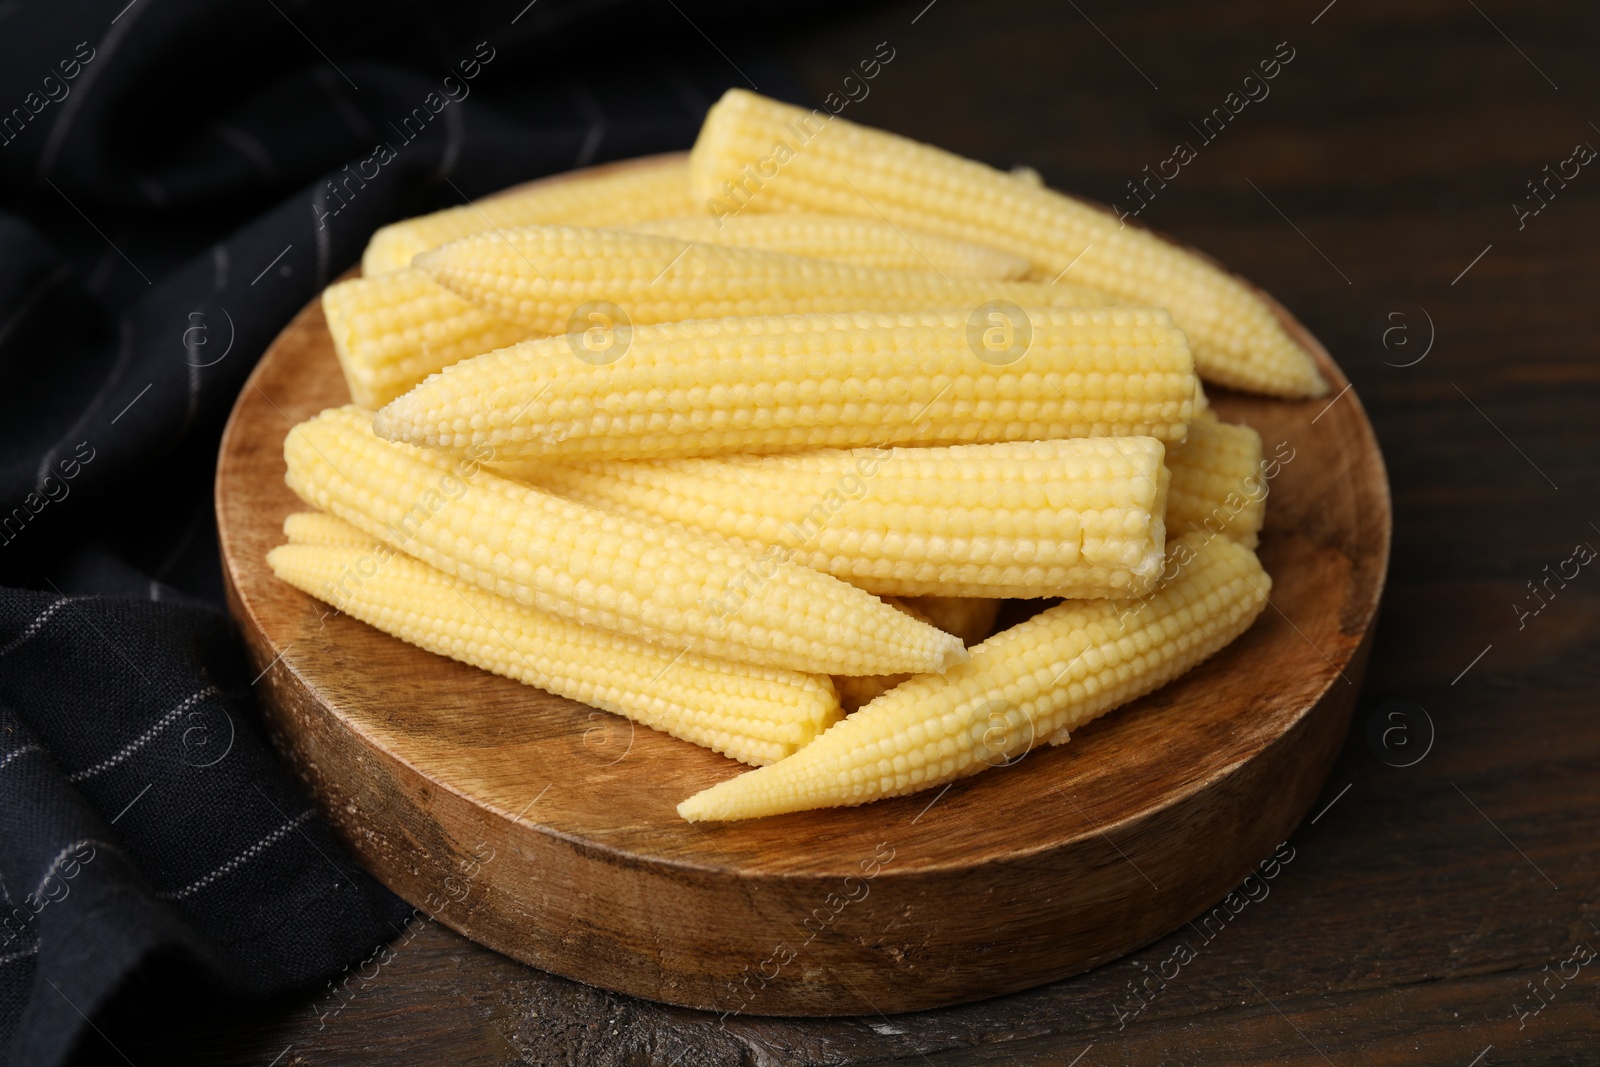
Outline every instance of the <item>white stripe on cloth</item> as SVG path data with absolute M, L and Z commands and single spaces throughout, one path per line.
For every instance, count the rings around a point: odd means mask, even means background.
M 0 760 L 0 769 L 2 769 L 16 758 L 31 752 L 42 751 L 42 746 L 35 744 L 28 744 L 5 754 Z
M 68 603 L 72 598 L 64 596 L 51 604 L 26 627 L 20 635 L 0 650 L 0 656 L 6 655 L 34 635 L 50 618 L 58 609 Z
M 200 879 L 180 889 L 158 893 L 158 898 L 170 900 L 180 900 L 200 890 L 245 864 L 297 828 L 314 814 L 314 809 L 309 809 L 279 827 L 250 847 Z
M 37 900 L 42 899 L 42 895 L 51 878 L 70 854 L 88 845 L 114 851 L 115 846 L 105 841 L 97 839 L 80 839 L 64 847 L 50 863 L 36 888 L 26 899 Z
M 37 954 L 40 949 L 40 944 L 36 942 L 32 947 L 26 950 L 14 953 L 8 955 L 0 956 L 0 964 L 3 964 L 31 957 Z
M 76 782 L 95 776 L 123 762 L 198 703 L 220 694 L 215 686 L 207 686 L 184 700 L 160 718 L 157 722 L 115 754 L 90 767 L 68 776 L 68 782 Z

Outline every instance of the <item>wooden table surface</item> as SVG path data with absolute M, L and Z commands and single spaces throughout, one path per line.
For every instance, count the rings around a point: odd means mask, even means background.
M 1159 169 L 1182 141 L 1197 154 L 1149 200 L 1140 218 L 1202 248 L 1273 291 L 1321 337 L 1352 379 L 1385 447 L 1396 511 L 1393 564 L 1374 656 L 1352 732 L 1323 796 L 1247 903 L 1203 928 L 1185 928 L 1130 957 L 1066 982 L 973 1005 L 914 1015 L 809 1021 L 715 1016 L 628 999 L 533 971 L 424 921 L 342 992 L 250 1009 L 199 1008 L 113 1029 L 119 1049 L 132 1063 L 287 1064 L 966 1064 L 1559 1064 L 1600 1061 L 1600 726 L 1594 713 L 1600 577 L 1582 563 L 1600 543 L 1594 472 L 1600 459 L 1600 366 L 1595 357 L 1600 176 L 1573 162 L 1575 145 L 1600 143 L 1595 6 L 1460 0 L 1149 3 L 917 1 L 823 22 L 783 47 L 820 99 L 887 39 L 896 56 L 845 113 L 1000 165 L 1031 164 L 1053 185 L 1136 208 L 1126 182 Z M 1193 127 L 1262 88 L 1210 142 Z M 1244 80 L 1276 54 L 1281 64 L 1271 82 Z M 88 1048 L 84 1061 L 124 1062 L 106 1048 Z

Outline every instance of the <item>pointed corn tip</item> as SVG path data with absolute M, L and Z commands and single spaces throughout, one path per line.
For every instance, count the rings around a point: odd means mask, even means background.
M 691 802 L 694 798 L 691 797 L 678 805 L 676 810 L 680 817 L 687 821 L 692 822 L 702 821 L 696 815 Z
M 714 810 L 715 805 L 707 802 L 707 796 L 718 788 L 714 786 L 691 796 L 678 804 L 676 808 L 678 814 L 688 822 L 715 821 L 718 817 Z
M 960 638 L 950 634 L 950 642 L 941 649 L 941 661 L 937 671 L 942 674 L 957 665 L 971 659 L 970 653 Z
M 444 260 L 443 251 L 448 246 L 442 246 L 417 253 L 411 258 L 410 265 L 414 268 L 432 274 L 436 268 L 440 266 Z
M 289 555 L 290 544 L 276 546 L 268 551 L 265 558 L 276 577 L 282 579 L 284 573 L 285 557 Z
M 763 99 L 756 94 L 736 86 L 727 89 L 714 106 L 737 103 L 747 105 L 753 102 L 759 102 Z
M 392 401 L 377 412 L 373 417 L 372 428 L 374 435 L 381 439 L 391 441 L 397 441 L 402 439 L 402 432 L 399 425 L 404 419 L 397 417 L 398 413 L 391 410 L 397 401 Z
M 729 821 L 755 817 L 759 817 L 760 807 L 750 805 L 750 786 L 768 781 L 773 769 L 785 761 L 750 770 L 698 792 L 678 804 L 676 810 L 681 817 L 690 822 Z M 776 814 L 781 812 L 772 811 L 761 814 Z
M 1289 385 L 1284 390 L 1282 395 L 1299 398 L 1314 399 L 1328 395 L 1331 390 L 1329 383 L 1321 371 L 1312 353 L 1292 337 L 1288 339 L 1303 372 L 1303 380 Z

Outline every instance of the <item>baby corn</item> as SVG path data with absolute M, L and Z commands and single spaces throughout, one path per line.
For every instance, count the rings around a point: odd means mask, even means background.
M 554 226 L 532 226 L 467 237 L 416 257 L 415 265 L 470 303 L 499 318 L 524 326 L 531 336 L 559 334 L 589 328 L 585 307 L 601 301 L 619 310 L 632 325 L 716 317 L 866 310 L 894 311 L 952 307 L 974 308 L 997 299 L 1024 306 L 1103 306 L 1113 301 L 1086 287 L 976 278 L 945 277 L 931 271 L 877 269 L 759 249 L 709 244 L 613 229 Z
M 744 819 L 829 806 L 849 806 L 913 792 L 1021 759 L 1036 743 L 1065 740 L 1066 732 L 1166 683 L 1212 655 L 1246 630 L 1263 608 L 1271 583 L 1252 551 L 1224 538 L 1176 541 L 1170 570 L 1176 575 L 1146 598 L 1117 601 L 1065 602 L 975 647 L 971 659 L 941 676 L 913 677 L 832 727 L 801 751 L 775 765 L 725 781 L 683 801 L 677 811 L 691 821 Z
M 1167 527 L 1174 536 L 1194 531 L 1224 535 L 1254 549 L 1264 521 L 1268 483 L 1262 470 L 1262 444 L 1258 432 L 1247 426 L 1223 423 L 1213 418 L 1196 418 L 1191 424 L 1188 439 L 1167 449 L 1166 464 L 1171 474 L 1167 500 Z
M 1101 209 L 933 147 L 736 89 L 728 91 L 708 114 L 690 157 L 690 179 L 694 192 L 710 216 L 726 219 L 742 211 L 806 211 L 858 215 L 869 209 L 893 223 L 994 246 L 1029 258 L 1046 278 L 1071 272 L 1069 281 L 1096 288 L 1123 302 L 1166 306 L 1190 338 L 1201 375 L 1220 384 L 1283 396 L 1320 396 L 1327 388 L 1309 354 L 1289 336 L 1268 305 L 1241 281 L 1198 256 L 1175 247 Z
M 846 293 L 833 281 L 805 276 L 805 258 L 780 256 L 775 260 L 790 276 L 787 282 L 755 277 L 731 279 L 711 301 L 660 302 L 666 288 L 648 285 L 653 301 L 627 306 L 630 325 L 670 318 L 713 317 L 733 311 L 779 313 L 829 308 L 898 310 L 983 302 L 987 292 L 1020 303 L 1096 306 L 1109 302 L 1102 294 L 1085 288 L 1009 284 L 998 289 L 976 278 L 1010 276 L 1027 263 L 1006 253 L 920 233 L 916 250 L 893 227 L 870 221 L 828 216 L 754 215 L 717 229 L 709 219 L 692 218 L 647 225 L 673 232 L 674 238 L 650 237 L 668 257 L 676 257 L 689 243 L 676 237 L 789 252 L 812 251 L 873 266 L 860 280 L 864 288 Z M 568 332 L 571 316 L 585 300 L 627 300 L 645 277 L 614 288 L 595 278 L 561 280 L 554 262 L 515 260 L 524 271 L 543 270 L 553 286 L 577 295 L 532 325 L 512 322 L 443 287 L 425 272 L 410 268 L 338 282 L 325 290 L 321 302 L 352 400 L 363 407 L 379 408 L 436 372 L 463 359 L 546 334 Z M 670 260 L 665 257 L 647 268 L 653 277 Z M 584 317 L 577 325 L 586 329 L 594 320 Z M 774 268 L 770 256 L 761 265 Z
M 1023 279 L 1032 267 L 1027 259 L 986 246 L 892 225 L 880 220 L 844 216 L 794 213 L 751 214 L 717 220 L 702 215 L 640 223 L 626 228 L 633 231 L 689 241 L 763 249 L 881 269 L 932 271 L 950 277 Z
M 714 534 L 754 552 L 776 548 L 784 557 L 881 595 L 905 596 L 1098 598 L 1130 595 L 1163 569 L 1166 473 L 1161 442 L 1145 436 L 913 448 L 826 450 L 801 454 L 563 465 L 525 465 L 535 483 L 569 499 L 644 520 L 666 520 Z
M 373 538 L 337 516 L 317 511 L 293 512 L 284 518 L 283 531 L 290 543 L 339 547 L 367 547 L 374 543 Z
M 349 279 L 329 286 L 322 294 L 322 305 L 332 342 L 353 402 L 365 408 L 379 408 L 434 373 L 461 360 L 530 338 L 530 332 L 481 310 L 441 286 L 423 272 L 407 268 L 377 277 Z
M 328 411 L 292 429 L 285 440 L 286 482 L 303 500 L 458 578 L 523 604 L 588 625 L 651 640 L 671 649 L 821 674 L 875 674 L 909 670 L 941 670 L 967 655 L 959 641 L 832 577 L 676 527 L 615 516 L 480 470 L 482 454 L 459 459 L 377 439 L 370 430 L 370 413 L 350 407 Z
M 286 523 L 292 542 L 269 551 L 267 560 L 280 579 L 395 637 L 425 649 L 634 720 L 756 766 L 772 762 L 793 753 L 839 718 L 839 707 L 829 680 L 816 676 L 686 654 L 527 608 L 461 581 L 370 538 L 332 516 L 301 513 Z
M 459 451 L 488 446 L 501 464 L 535 458 L 645 458 L 908 444 L 946 444 L 1100 436 L 1146 436 L 1179 441 L 1186 431 L 1194 396 L 1191 358 L 1183 335 L 1160 309 L 1078 309 L 1013 309 L 1021 329 L 1003 316 L 1004 329 L 967 310 L 728 318 L 632 327 L 614 337 L 622 355 L 604 366 L 577 356 L 571 336 L 534 340 L 457 363 L 381 409 L 373 426 L 386 439 Z
M 538 183 L 523 189 L 390 224 L 375 232 L 362 258 L 362 273 L 370 278 L 408 267 L 415 255 L 454 240 L 477 233 L 537 224 L 622 225 L 653 219 L 683 216 L 695 211 L 688 185 L 686 164 L 680 157 L 640 162 L 596 175 L 583 175 Z

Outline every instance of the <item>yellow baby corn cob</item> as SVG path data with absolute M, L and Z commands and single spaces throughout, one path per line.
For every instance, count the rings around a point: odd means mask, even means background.
M 725 781 L 680 803 L 679 814 L 692 821 L 743 819 L 829 806 L 848 806 L 925 789 L 1018 759 L 1039 742 L 1065 740 L 1066 732 L 1173 679 L 1224 647 L 1249 627 L 1263 607 L 1271 583 L 1252 551 L 1224 538 L 1181 540 L 1174 544 L 1173 579 L 1139 601 L 1066 601 L 974 647 L 971 659 L 942 675 L 913 678 L 838 723 L 796 754 L 772 766 Z
M 697 206 L 690 197 L 686 163 L 680 158 L 667 158 L 628 165 L 599 175 L 571 177 L 544 183 L 387 225 L 374 233 L 362 258 L 362 273 L 369 278 L 408 267 L 416 254 L 471 234 L 537 224 L 616 225 L 691 214 Z
M 588 299 L 623 300 L 627 295 L 594 279 L 560 282 L 551 261 L 517 260 L 525 271 L 541 270 L 575 296 L 533 326 L 510 322 L 441 286 L 428 274 L 412 268 L 338 282 L 325 290 L 321 302 L 352 400 L 363 407 L 379 408 L 438 371 L 460 360 L 548 333 L 566 333 L 569 315 Z M 869 271 L 859 291 L 842 295 L 837 281 L 788 280 L 780 291 L 767 292 L 769 281 L 755 276 L 730 281 L 711 304 L 660 302 L 666 282 L 646 303 L 627 305 L 631 323 L 749 312 L 776 313 L 829 308 L 894 310 L 981 303 L 992 288 L 960 273 L 1000 275 L 1014 270 L 1016 257 L 943 238 L 918 238 L 920 248 L 939 263 L 946 274 Z M 754 216 L 726 226 L 716 240 L 737 244 L 779 243 L 833 251 L 845 257 L 853 233 L 857 258 L 891 259 L 889 248 L 873 254 L 868 234 L 875 225 L 911 252 L 892 226 L 826 215 L 812 228 L 787 221 L 801 216 Z M 1061 286 L 1009 285 L 992 291 L 1017 303 L 1096 306 L 1109 302 L 1096 291 Z M 804 258 L 781 256 L 778 261 L 790 276 L 807 276 Z M 657 248 L 675 257 L 685 248 L 685 241 L 656 236 Z M 710 220 L 695 218 L 659 225 L 716 231 Z M 670 260 L 648 266 L 652 276 Z
M 293 512 L 284 518 L 283 531 L 290 543 L 339 547 L 367 547 L 373 543 L 373 538 L 336 516 L 321 511 Z
M 629 718 L 758 767 L 790 755 L 839 718 L 840 710 L 829 680 L 816 676 L 686 654 L 526 608 L 453 577 L 346 527 L 357 543 L 292 542 L 269 551 L 268 561 L 279 578 L 357 618 L 410 644 Z
M 617 333 L 623 356 L 604 366 L 577 357 L 570 336 L 534 340 L 457 363 L 381 409 L 373 427 L 384 438 L 458 451 L 490 446 L 500 464 L 535 458 L 653 458 L 914 443 L 943 444 L 1097 436 L 1148 436 L 1177 441 L 1185 435 L 1194 395 L 1191 361 L 1183 335 L 1159 309 L 1031 309 L 1024 312 L 1032 341 L 997 350 L 987 347 L 997 326 L 975 331 L 970 310 L 729 318 L 638 326 Z
M 1262 472 L 1262 446 L 1259 434 L 1248 426 L 1223 423 L 1213 418 L 1197 418 L 1191 423 L 1189 437 L 1181 444 L 1171 446 L 1165 459 L 1171 474 L 1167 502 L 1167 526 L 1175 536 L 1193 531 L 1224 535 L 1254 549 L 1264 520 L 1268 483 Z
M 519 342 L 532 336 L 527 329 L 502 321 L 438 285 L 424 272 L 407 268 L 377 277 L 355 278 L 336 283 L 323 290 L 322 304 L 332 341 L 353 402 L 373 410 L 407 391 L 429 375 L 466 358 Z
M 1149 437 L 1119 437 L 916 448 L 829 450 L 783 455 L 557 465 L 525 464 L 523 476 L 566 498 L 643 520 L 665 520 L 714 534 L 757 554 L 766 549 L 880 595 L 905 596 L 1094 598 L 1129 595 L 1163 569 L 1166 473 L 1161 442 Z
M 730 90 L 709 112 L 690 157 L 690 179 L 695 194 L 711 217 L 726 218 L 739 212 L 796 210 L 857 215 L 871 211 L 896 224 L 990 245 L 1028 257 L 1044 276 L 1056 277 L 1070 268 L 1072 281 L 1099 289 L 1123 302 L 1167 307 L 1190 338 L 1200 374 L 1220 384 L 1283 396 L 1320 396 L 1327 388 L 1308 353 L 1288 335 L 1267 304 L 1239 280 L 1197 256 L 1173 246 L 1099 208 L 932 147 L 830 116 L 780 103 L 743 90 Z
M 976 278 L 948 278 L 931 271 L 877 269 L 759 249 L 707 244 L 616 229 L 555 226 L 532 226 L 466 237 L 416 257 L 415 264 L 446 288 L 493 315 L 526 327 L 531 335 L 566 334 L 581 318 L 580 309 L 600 300 L 616 306 L 633 326 L 698 318 L 862 310 L 895 311 L 953 307 L 972 309 L 995 299 L 1023 306 L 1088 307 L 1113 303 L 1107 296 L 1085 287 Z
M 959 637 L 968 646 L 977 644 L 991 636 L 1001 605 L 1000 600 L 992 598 L 967 597 L 924 596 L 900 601 L 941 630 Z
M 755 248 L 884 269 L 932 271 L 951 277 L 1022 279 L 1032 267 L 1025 258 L 981 245 L 911 229 L 899 228 L 880 220 L 834 215 L 793 213 L 751 214 L 717 220 L 701 215 L 640 223 L 626 228 L 633 231 L 689 241 Z
M 482 454 L 460 459 L 380 440 L 370 432 L 371 413 L 347 407 L 329 410 L 291 430 L 285 441 L 286 482 L 303 500 L 444 571 L 520 603 L 589 625 L 655 642 L 666 648 L 815 673 L 870 674 L 942 669 L 967 655 L 959 640 L 921 623 L 844 582 L 788 562 L 751 555 L 729 544 L 675 527 L 614 516 L 480 470 Z

